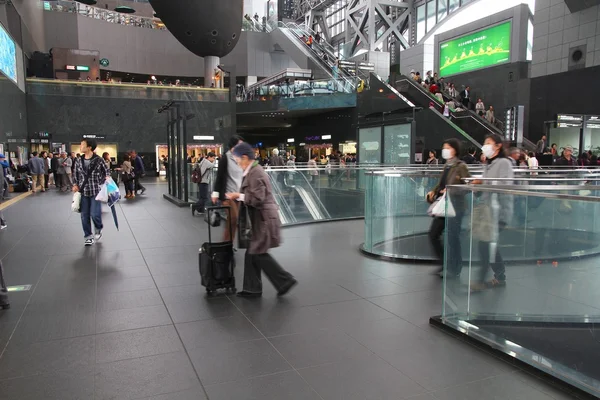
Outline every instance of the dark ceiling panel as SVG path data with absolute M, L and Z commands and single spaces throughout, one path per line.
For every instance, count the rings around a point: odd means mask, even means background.
M 596 5 L 600 5 L 600 0 L 565 0 L 565 2 L 571 13 L 573 13 L 587 9 Z

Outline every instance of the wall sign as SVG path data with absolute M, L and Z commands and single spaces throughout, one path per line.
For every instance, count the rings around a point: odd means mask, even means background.
M 583 125 L 583 115 L 569 114 L 557 114 L 557 128 L 581 128 Z
M 108 67 L 110 64 L 109 60 L 106 58 L 101 58 L 99 62 L 101 66 L 106 67 Z
M 593 129 L 600 129 L 600 116 L 585 115 L 585 119 L 584 128 Z
M 304 138 L 306 139 L 304 140 L 309 141 L 316 141 L 321 140 L 321 136 L 309 136 Z

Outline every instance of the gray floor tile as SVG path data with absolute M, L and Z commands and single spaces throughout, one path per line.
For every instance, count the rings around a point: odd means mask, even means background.
M 21 378 L 0 381 L 0 399 L 37 400 L 71 400 L 94 399 L 94 375 L 93 370 L 87 370 L 75 372 L 72 371 L 38 375 Z
M 396 294 L 405 293 L 411 290 L 398 285 L 388 280 L 380 278 L 382 279 L 375 279 L 355 281 L 344 281 L 340 282 L 340 286 L 363 298 Z
M 357 400 L 370 399 L 393 400 L 400 399 L 425 392 L 424 388 L 376 356 L 372 355 L 359 360 L 345 361 L 302 369 L 298 371 L 306 380 L 325 400 L 332 399 Z
M 157 306 L 139 307 L 135 308 L 98 312 L 96 320 L 96 333 L 103 333 L 151 327 L 171 324 L 172 322 L 167 312 L 166 308 L 162 305 Z
M 446 387 L 483 379 L 508 373 L 515 369 L 509 365 L 470 345 L 460 341 L 441 332 L 423 330 L 420 335 L 403 335 L 395 349 L 389 349 L 383 352 L 374 351 L 379 355 L 403 373 L 418 382 L 429 390 L 436 390 Z M 430 361 L 435 358 L 434 364 Z
M 127 292 L 109 293 L 103 293 L 99 294 L 96 303 L 97 311 L 103 311 L 116 310 L 140 307 L 162 305 L 163 303 L 159 293 L 157 289 L 149 289 L 147 290 L 143 290 Z
M 162 274 L 154 274 L 152 275 L 156 283 L 159 288 L 163 287 L 178 286 L 200 284 L 201 280 L 199 272 L 196 268 L 192 270 L 180 271 L 174 273 Z
M 437 315 L 441 315 L 442 309 L 442 295 L 440 291 L 437 290 L 433 291 L 424 291 L 373 298 L 368 299 L 373 303 L 402 318 L 417 325 L 427 325 L 430 317 Z
M 223 298 L 207 300 L 203 299 L 199 301 L 195 300 L 187 300 L 180 302 L 167 304 L 167 307 L 175 323 L 180 323 L 232 316 L 241 314 L 237 309 L 227 298 L 223 297 Z
M 293 371 L 289 371 L 266 376 L 207 386 L 206 389 L 211 400 L 230 400 L 234 399 L 255 400 L 277 399 L 296 400 L 316 400 L 320 399 L 317 393 L 308 386 L 297 373 Z
M 94 364 L 94 339 L 91 335 L 83 337 L 44 342 L 35 343 L 24 346 L 10 346 L 5 352 L 0 360 L 0 379 L 13 378 L 60 371 L 65 370 L 72 371 L 76 371 L 82 367 L 90 366 Z
M 119 279 L 136 278 L 150 277 L 151 276 L 150 272 L 146 266 L 142 265 L 143 266 L 128 266 L 124 267 L 106 266 L 98 266 L 98 279 L 115 280 Z
M 202 387 L 198 384 L 199 385 L 195 388 L 183 391 L 173 392 L 175 393 L 163 394 L 159 395 L 145 398 L 142 400 L 203 400 L 207 399 Z
M 434 392 L 435 397 L 441 400 L 478 400 L 483 398 L 492 400 L 501 399 L 517 399 L 540 400 L 554 400 L 554 398 L 514 378 L 511 374 L 486 379 L 457 386 L 450 387 L 440 390 Z
M 190 357 L 203 384 L 207 385 L 220 383 L 291 370 L 292 368 L 265 339 L 259 340 L 224 344 L 199 348 L 189 351 Z
M 184 352 L 178 352 L 104 364 L 96 365 L 95 394 L 95 400 L 124 399 L 136 399 L 165 394 L 197 388 L 198 380 Z
M 152 277 L 148 276 L 147 277 L 125 278 L 114 277 L 98 278 L 98 293 L 110 293 L 127 292 L 131 291 L 153 289 L 156 287 Z
M 348 335 L 341 331 L 329 330 L 319 330 L 319 331 L 275 337 L 268 339 L 285 358 L 289 362 L 296 368 L 302 368 L 340 361 L 367 357 L 372 354 L 367 348 Z
M 68 338 L 76 337 L 93 334 L 95 322 L 95 313 L 85 312 L 66 312 L 64 313 L 25 315 L 18 325 L 11 342 L 17 345 Z
M 185 323 L 175 325 L 188 352 L 194 348 L 218 345 L 236 342 L 254 340 L 263 338 L 259 331 L 242 315 Z
M 146 265 L 143 256 L 139 249 L 114 251 L 112 250 L 103 248 L 97 255 L 98 267 L 113 267 L 122 268 L 140 266 Z
M 183 351 L 183 347 L 178 335 L 174 327 L 170 326 L 164 326 L 148 328 L 103 334 L 95 336 L 96 352 L 96 363 L 103 363 L 149 356 L 174 352 Z

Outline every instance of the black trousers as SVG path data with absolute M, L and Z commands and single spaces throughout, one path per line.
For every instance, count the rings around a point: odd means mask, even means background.
M 198 200 L 195 205 L 195 209 L 200 212 L 204 212 L 204 210 L 208 203 L 209 199 L 209 184 L 207 183 L 199 183 L 198 186 L 199 193 L 198 194 Z
M 285 271 L 275 259 L 269 253 L 259 254 L 251 254 L 247 251 L 245 256 L 244 271 L 243 290 L 252 293 L 262 293 L 262 288 L 261 269 L 278 292 L 279 292 L 284 285 L 294 278 L 289 272 Z
M 137 175 L 134 177 L 135 187 L 135 192 L 137 192 L 141 190 L 145 190 L 145 187 L 140 183 L 141 179 L 141 176 Z
M 463 216 L 463 212 L 457 212 L 455 217 L 449 218 L 448 223 L 447 261 L 447 269 L 450 274 L 460 274 L 462 269 L 462 251 L 460 237 Z M 430 242 L 436 256 L 440 260 L 444 261 L 444 245 L 442 235 L 446 227 L 446 218 L 440 218 L 436 217 L 432 221 L 429 232 L 429 236 Z

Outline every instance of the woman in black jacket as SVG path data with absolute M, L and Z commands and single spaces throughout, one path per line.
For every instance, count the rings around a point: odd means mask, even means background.
M 237 164 L 231 152 L 235 146 L 244 141 L 241 136 L 235 135 L 228 140 L 228 151 L 219 158 L 217 169 L 217 176 L 214 184 L 213 191 L 211 196 L 213 205 L 220 201 L 223 206 L 230 206 L 230 211 L 231 221 L 225 224 L 225 234 L 224 241 L 234 241 L 238 218 L 239 206 L 237 203 L 226 198 L 226 193 L 235 193 L 239 192 L 241 186 L 243 175 L 243 170 Z M 230 232 L 229 226 L 233 226 L 233 231 Z

